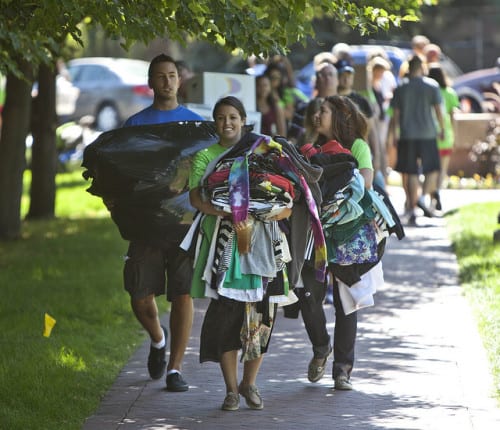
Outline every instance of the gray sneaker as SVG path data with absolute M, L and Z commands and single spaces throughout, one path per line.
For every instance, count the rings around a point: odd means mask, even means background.
M 239 394 L 245 398 L 247 406 L 251 409 L 258 410 L 263 409 L 264 405 L 263 401 L 260 395 L 258 388 L 254 385 L 250 385 L 244 386 L 240 384 L 239 389 Z
M 222 410 L 229 411 L 234 411 L 239 409 L 239 405 L 240 401 L 239 395 L 232 392 L 227 393 L 227 394 L 221 407 Z
M 335 376 L 334 384 L 334 388 L 337 390 L 352 390 L 353 388 L 348 376 L 344 375 L 340 375 L 336 377 Z

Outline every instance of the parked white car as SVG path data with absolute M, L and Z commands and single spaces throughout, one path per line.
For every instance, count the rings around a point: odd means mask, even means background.
M 100 131 L 105 131 L 119 127 L 128 117 L 151 104 L 153 100 L 153 93 L 148 84 L 148 62 L 134 59 L 97 57 L 89 57 L 70 60 L 67 64 L 67 69 L 69 81 L 62 77 L 58 77 L 57 94 L 57 113 L 63 117 L 64 121 L 77 120 L 89 114 L 95 118 L 95 128 Z

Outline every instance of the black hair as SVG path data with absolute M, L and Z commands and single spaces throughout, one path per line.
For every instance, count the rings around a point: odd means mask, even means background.
M 151 60 L 148 71 L 148 78 L 152 78 L 152 73 L 155 65 L 160 63 L 167 62 L 174 64 L 178 72 L 178 63 L 171 56 L 164 54 L 159 54 Z
M 423 66 L 423 62 L 420 56 L 418 55 L 413 55 L 409 60 L 408 62 L 409 72 L 410 75 L 414 73 Z
M 432 65 L 429 69 L 428 73 L 428 77 L 433 79 L 438 83 L 441 88 L 445 88 L 449 85 L 447 78 L 443 69 L 438 65 Z
M 237 98 L 233 96 L 227 96 L 218 100 L 214 106 L 212 114 L 213 119 L 215 120 L 216 111 L 217 111 L 219 107 L 224 106 L 231 106 L 235 108 L 239 113 L 242 119 L 246 120 L 247 116 L 246 111 L 242 102 Z

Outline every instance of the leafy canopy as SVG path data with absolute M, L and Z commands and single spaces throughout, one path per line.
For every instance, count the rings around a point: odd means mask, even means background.
M 42 63 L 53 64 L 55 57 L 60 55 L 67 36 L 82 44 L 80 24 L 101 24 L 109 37 L 118 39 L 126 49 L 134 42 L 147 43 L 157 37 L 165 37 L 182 42 L 189 38 L 220 44 L 228 51 L 239 50 L 246 55 L 257 54 L 286 53 L 287 47 L 296 42 L 303 42 L 307 36 L 315 37 L 312 22 L 314 18 L 328 16 L 346 23 L 363 34 L 381 29 L 387 30 L 391 26 L 400 26 L 403 21 L 413 21 L 418 19 L 419 9 L 424 4 L 435 4 L 438 0 L 360 0 L 356 1 L 340 0 L 332 1 L 320 0 L 197 0 L 0 0 L 0 73 L 10 71 L 20 75 L 16 59 L 24 59 L 34 66 Z

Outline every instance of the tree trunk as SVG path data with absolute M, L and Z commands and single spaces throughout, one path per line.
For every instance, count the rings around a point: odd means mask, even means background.
M 31 97 L 32 79 L 21 80 L 9 72 L 6 82 L 6 99 L 2 115 L 2 128 L 0 138 L 0 240 L 7 240 L 19 238 L 21 233 L 21 202 L 23 182 L 23 173 L 26 167 L 25 154 L 25 142 L 29 127 L 31 107 Z M 20 62 L 20 68 L 28 78 L 32 76 L 30 64 Z
M 41 64 L 38 75 L 38 94 L 34 101 L 31 121 L 33 139 L 31 164 L 32 176 L 30 195 L 30 205 L 27 218 L 36 219 L 53 218 L 55 213 L 55 202 L 56 188 L 55 179 L 57 171 L 57 154 L 55 130 L 57 125 L 56 108 L 56 87 L 55 83 L 56 75 L 55 68 Z

